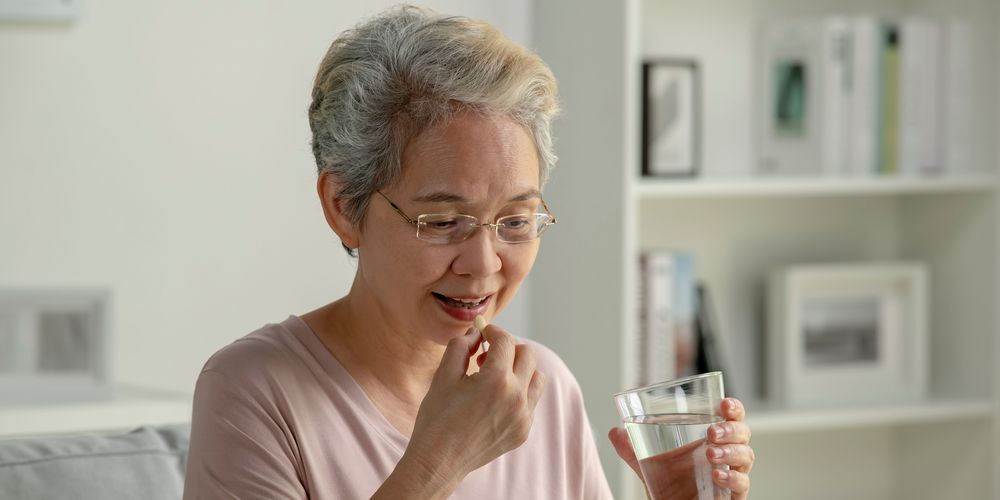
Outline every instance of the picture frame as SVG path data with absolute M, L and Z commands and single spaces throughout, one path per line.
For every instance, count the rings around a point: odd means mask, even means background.
M 767 362 L 768 396 L 776 405 L 789 408 L 882 405 L 918 402 L 926 397 L 927 377 L 928 272 L 924 264 L 917 262 L 887 262 L 883 263 L 799 265 L 782 268 L 771 273 L 768 286 L 768 357 Z
M 757 158 L 754 164 L 754 173 L 758 175 L 799 177 L 823 175 L 826 169 L 826 153 L 835 153 L 845 149 L 838 138 L 830 136 L 840 130 L 824 122 L 834 119 L 833 112 L 840 108 L 820 109 L 826 103 L 824 97 L 833 90 L 823 88 L 824 82 L 836 78 L 829 64 L 823 65 L 825 27 L 821 20 L 808 18 L 774 19 L 761 25 L 758 40 L 757 56 L 754 65 L 757 83 L 754 118 L 756 139 Z M 838 148 L 824 151 L 824 141 L 828 137 L 838 143 Z M 834 52 L 830 47 L 825 52 Z
M 68 23 L 77 21 L 83 13 L 85 0 L 0 0 L 0 22 L 35 22 L 58 23 Z
M 698 174 L 701 158 L 700 143 L 701 139 L 700 78 L 699 64 L 695 59 L 672 58 L 659 58 L 644 61 L 642 68 L 642 172 L 643 176 L 692 177 Z
M 44 404 L 102 400 L 110 398 L 113 391 L 111 321 L 111 294 L 109 290 L 97 288 L 0 288 L 0 406 Z

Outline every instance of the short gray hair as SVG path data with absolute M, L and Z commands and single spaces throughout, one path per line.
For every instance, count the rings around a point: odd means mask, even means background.
M 540 165 L 540 184 L 544 184 L 555 161 L 549 124 L 558 111 L 556 82 L 551 71 L 538 56 L 510 40 L 488 23 L 457 16 L 446 16 L 413 6 L 397 6 L 342 33 L 332 44 L 321 63 L 315 81 L 309 113 L 313 150 L 319 173 L 331 172 L 341 184 L 338 196 L 344 200 L 350 221 L 360 225 L 372 193 L 395 182 L 401 173 L 401 155 L 408 141 L 423 131 L 465 109 L 486 115 L 504 115 L 525 127 L 534 140 Z

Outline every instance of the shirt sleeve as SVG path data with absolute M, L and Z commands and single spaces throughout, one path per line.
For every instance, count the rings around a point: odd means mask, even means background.
M 251 499 L 307 499 L 294 442 L 275 405 L 264 397 L 251 397 L 247 388 L 235 386 L 223 373 L 207 369 L 199 375 L 194 396 L 191 437 L 183 500 L 228 498 Z

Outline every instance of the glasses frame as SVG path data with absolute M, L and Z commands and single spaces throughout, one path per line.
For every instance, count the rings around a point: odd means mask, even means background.
M 545 222 L 542 229 L 537 232 L 535 237 L 529 239 L 517 241 L 509 241 L 501 238 L 499 234 L 499 228 L 503 224 L 503 220 L 517 215 L 506 216 L 497 218 L 494 223 L 484 222 L 479 222 L 478 218 L 464 214 L 454 214 L 469 218 L 477 221 L 473 228 L 464 239 L 453 241 L 436 241 L 420 237 L 420 226 L 427 224 L 419 219 L 423 217 L 433 215 L 447 215 L 445 214 L 419 214 L 416 219 L 410 217 L 399 207 L 383 193 L 379 190 L 375 190 L 379 195 L 386 200 L 393 209 L 399 215 L 407 222 L 415 227 L 417 231 L 416 235 L 419 240 L 437 244 L 446 244 L 459 243 L 466 240 L 474 234 L 478 228 L 488 227 L 498 241 L 510 244 L 524 243 L 540 239 L 541 235 L 545 232 L 546 228 L 557 223 L 557 218 L 552 214 L 543 198 L 539 198 L 546 214 L 540 214 L 536 212 L 532 215 L 546 215 L 552 219 Z

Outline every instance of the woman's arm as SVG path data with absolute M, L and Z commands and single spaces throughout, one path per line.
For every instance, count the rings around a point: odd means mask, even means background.
M 223 374 L 212 370 L 205 370 L 200 375 L 195 390 L 191 437 L 184 491 L 184 500 L 224 498 L 257 499 L 304 499 L 308 496 L 300 479 L 298 451 L 291 443 L 273 408 L 248 396 Z

